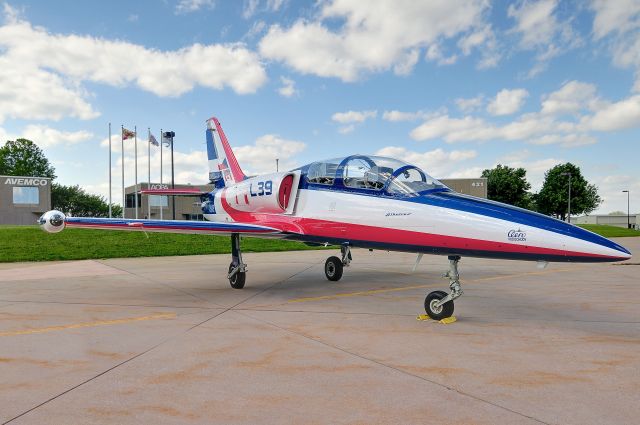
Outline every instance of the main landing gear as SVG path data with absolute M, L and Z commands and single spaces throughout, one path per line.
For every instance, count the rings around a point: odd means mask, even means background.
M 424 303 L 426 312 L 431 319 L 436 320 L 441 320 L 452 316 L 454 311 L 454 300 L 460 297 L 463 293 L 459 280 L 458 263 L 461 257 L 459 256 L 449 256 L 449 270 L 443 277 L 449 277 L 451 293 L 449 294 L 442 291 L 434 291 L 428 294 Z
M 343 274 L 343 267 L 348 266 L 352 259 L 352 257 L 349 245 L 341 245 L 341 258 L 336 256 L 332 256 L 327 259 L 325 263 L 325 274 L 328 280 L 333 281 L 339 281 Z
M 242 289 L 245 285 L 247 266 L 242 260 L 242 256 L 240 246 L 240 237 L 238 233 L 234 233 L 231 235 L 232 255 L 232 261 L 229 267 L 228 279 L 232 288 L 237 289 Z

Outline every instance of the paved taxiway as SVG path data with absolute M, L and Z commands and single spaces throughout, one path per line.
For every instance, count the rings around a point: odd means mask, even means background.
M 550 264 L 546 270 L 537 270 L 534 263 L 462 259 L 460 269 L 465 295 L 455 303 L 458 322 L 449 325 L 415 320 L 427 292 L 448 287 L 440 276 L 447 266 L 447 258 L 425 256 L 416 273 L 411 273 L 415 255 L 355 250 L 354 261 L 338 284 L 326 282 L 322 269 L 330 250 L 244 255 L 249 268 L 245 290 L 232 290 L 225 277 L 229 256 L 201 256 L 44 263 L 0 264 L 0 423 L 25 424 L 120 423 L 319 423 L 576 424 L 639 423 L 640 407 L 640 258 L 633 258 L 628 265 L 596 264 Z M 640 255 L 640 238 L 618 241 Z

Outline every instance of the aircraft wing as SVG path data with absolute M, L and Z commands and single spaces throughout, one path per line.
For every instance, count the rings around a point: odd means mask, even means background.
M 61 212 L 53 210 L 46 213 L 40 218 L 39 223 L 44 230 L 50 233 L 57 233 L 66 227 L 73 228 L 88 228 L 133 231 L 202 234 L 229 235 L 235 233 L 253 236 L 275 236 L 284 233 L 280 230 L 272 227 L 234 222 L 215 222 L 205 221 L 171 220 L 128 219 L 116 218 L 65 217 Z

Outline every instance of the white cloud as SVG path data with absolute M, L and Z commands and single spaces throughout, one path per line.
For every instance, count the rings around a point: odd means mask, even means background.
M 400 57 L 398 61 L 394 66 L 393 70 L 396 75 L 405 76 L 410 74 L 417 63 L 419 59 L 419 49 L 413 49 L 406 52 Z
M 54 129 L 43 125 L 28 125 L 22 132 L 22 137 L 32 141 L 43 148 L 47 148 L 59 145 L 71 145 L 87 141 L 93 139 L 93 133 L 82 130 L 73 132 Z
M 588 126 L 588 128 L 598 131 L 613 131 L 630 128 L 636 128 L 640 126 L 640 95 L 633 95 L 628 98 L 608 105 L 598 110 L 594 115 L 583 118 L 582 123 Z
M 604 0 L 592 0 L 591 7 L 595 13 L 593 24 L 593 31 L 595 39 L 600 39 L 612 33 L 623 33 L 640 28 L 640 2 L 636 0 L 618 0 L 614 1 Z
M 346 112 L 333 113 L 332 117 L 332 121 L 340 123 L 344 125 L 337 130 L 341 134 L 347 134 L 353 132 L 355 128 L 356 124 L 361 124 L 368 119 L 373 119 L 377 117 L 377 110 L 354 111 L 350 110 Z
M 481 108 L 484 102 L 484 95 L 479 95 L 472 98 L 458 98 L 453 101 L 461 112 L 465 113 L 470 113 L 476 111 Z
M 563 147 L 575 147 L 594 144 L 598 142 L 595 137 L 585 134 L 569 134 L 565 135 L 553 134 L 548 134 L 529 140 L 528 142 L 535 145 L 545 145 L 558 144 Z
M 185 14 L 197 11 L 204 8 L 213 9 L 215 6 L 215 0 L 180 0 L 175 9 L 175 14 Z
M 355 111 L 350 110 L 346 112 L 334 113 L 332 116 L 332 120 L 336 122 L 344 124 L 353 123 L 362 123 L 368 119 L 374 119 L 377 115 L 377 110 Z
M 287 0 L 267 0 L 267 9 L 274 12 L 278 11 L 285 4 Z
M 435 62 L 439 65 L 452 65 L 456 63 L 458 56 L 454 54 L 449 56 L 445 56 L 441 49 L 441 47 L 437 44 L 433 44 L 427 49 L 425 57 L 429 60 Z
M 259 20 L 253 23 L 251 27 L 243 37 L 243 39 L 251 39 L 257 36 L 262 33 L 265 29 L 267 25 L 265 21 Z
M 462 150 L 446 151 L 440 148 L 424 152 L 419 152 L 411 151 L 403 147 L 389 146 L 379 150 L 374 154 L 400 159 L 414 165 L 419 167 L 432 176 L 438 178 L 445 177 L 456 171 L 460 167 L 459 163 L 477 157 L 477 152 L 473 150 Z
M 259 4 L 259 0 L 244 0 L 242 15 L 242 16 L 245 20 L 250 18 L 256 13 L 258 4 Z
M 424 2 L 405 0 L 393 2 L 380 1 L 373 4 L 356 0 L 333 0 L 319 3 L 319 12 L 314 20 L 299 19 L 290 26 L 273 25 L 259 44 L 260 53 L 266 58 L 283 62 L 299 72 L 326 77 L 335 77 L 347 81 L 356 81 L 365 73 L 384 71 L 393 68 L 396 74 L 407 75 L 418 61 L 419 51 L 447 39 L 454 39 L 477 32 L 479 28 L 486 28 L 483 16 L 489 5 L 484 0 L 471 0 Z M 465 43 L 464 49 L 479 48 L 482 43 L 477 35 Z M 328 25 L 325 21 L 344 22 L 337 28 Z M 435 59 L 450 63 L 455 55 Z M 437 52 L 431 49 L 433 55 Z
M 291 97 L 299 93 L 295 86 L 295 81 L 291 79 L 281 76 L 280 79 L 282 86 L 278 90 L 279 94 L 284 97 Z
M 384 111 L 382 118 L 387 121 L 394 122 L 409 121 L 413 121 L 424 118 L 428 115 L 421 111 L 413 112 L 404 112 L 396 110 L 389 111 Z
M 634 91 L 640 91 L 640 2 L 636 0 L 620 0 L 614 1 L 592 0 L 591 7 L 595 14 L 593 25 L 593 37 L 595 41 L 603 40 L 607 42 L 606 51 L 611 52 L 614 64 L 622 68 L 635 68 L 636 78 Z
M 566 83 L 558 90 L 544 97 L 541 112 L 544 114 L 558 115 L 563 114 L 576 114 L 582 111 L 586 108 L 592 110 L 597 108 L 601 102 L 599 100 L 596 93 L 597 90 L 595 85 L 574 80 Z
M 234 152 L 244 172 L 248 174 L 258 174 L 262 173 L 275 172 L 276 168 L 276 159 L 279 159 L 279 169 L 282 171 L 296 167 L 295 155 L 301 153 L 306 147 L 305 143 L 298 141 L 284 139 L 277 135 L 271 134 L 267 134 L 260 137 L 256 140 L 254 145 L 242 146 L 233 149 Z
M 561 22 L 557 19 L 558 5 L 558 0 L 540 0 L 534 1 L 522 0 L 517 4 L 511 4 L 508 9 L 508 17 L 515 19 L 515 26 L 509 31 L 520 36 L 519 47 L 524 50 L 533 50 L 537 52 L 534 65 L 528 74 L 529 79 L 546 69 L 548 61 L 566 51 L 581 45 L 582 41 L 578 34 L 574 31 L 571 25 L 571 19 Z
M 488 104 L 487 111 L 493 115 L 509 115 L 518 111 L 523 105 L 525 100 L 529 95 L 528 91 L 524 89 L 516 89 L 512 90 L 504 89 L 497 93 L 496 97 Z
M 515 19 L 516 24 L 513 30 L 521 34 L 521 45 L 525 48 L 530 48 L 551 43 L 554 36 L 557 31 L 558 22 L 555 17 L 554 12 L 557 6 L 557 0 L 541 0 L 537 1 L 521 1 L 518 7 L 512 3 L 508 9 L 508 16 Z
M 350 133 L 354 131 L 355 129 L 355 125 L 353 124 L 349 124 L 351 125 L 341 126 L 338 130 L 338 132 L 341 134 L 345 135 Z
M 624 99 L 614 102 L 599 98 L 595 85 L 577 81 L 568 81 L 557 91 L 542 96 L 540 111 L 521 114 L 505 124 L 497 124 L 484 118 L 468 114 L 462 117 L 452 117 L 445 111 L 424 115 L 424 122 L 409 132 L 412 138 L 419 141 L 441 139 L 448 143 L 462 142 L 511 141 L 523 141 L 530 144 L 541 145 L 557 145 L 567 148 L 573 148 L 598 143 L 594 132 L 609 132 L 640 127 L 640 95 L 632 95 Z M 528 94 L 525 90 L 502 90 L 486 108 L 496 116 L 514 112 L 520 108 L 522 101 Z M 459 106 L 471 113 L 467 99 L 456 99 Z M 474 101 L 470 104 L 476 108 L 480 102 Z M 404 117 L 398 114 L 398 119 Z
M 265 83 L 267 78 L 264 68 L 257 55 L 241 44 L 219 44 L 207 45 L 195 44 L 175 51 L 161 51 L 122 41 L 112 41 L 91 36 L 52 34 L 43 29 L 9 15 L 6 25 L 0 26 L 0 122 L 8 117 L 18 119 L 47 119 L 58 120 L 67 116 L 83 119 L 90 119 L 99 115 L 86 100 L 91 96 L 81 87 L 82 82 L 87 81 L 122 87 L 131 84 L 160 96 L 178 96 L 198 85 L 218 90 L 228 87 L 241 94 L 254 92 Z

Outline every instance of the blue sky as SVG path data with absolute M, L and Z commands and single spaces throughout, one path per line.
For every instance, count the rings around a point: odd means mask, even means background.
M 569 161 L 579 165 L 587 179 L 597 185 L 605 201 L 598 212 L 626 210 L 626 188 L 632 192 L 632 211 L 640 188 L 640 147 L 640 1 L 537 1 L 489 2 L 484 0 L 367 2 L 352 0 L 306 2 L 286 0 L 169 0 L 128 2 L 12 1 L 3 4 L 0 31 L 0 140 L 28 137 L 41 146 L 53 163 L 62 184 L 80 184 L 93 193 L 108 195 L 108 122 L 114 126 L 113 200 L 120 199 L 119 127 L 139 127 L 139 181 L 147 181 L 147 126 L 158 137 L 160 128 L 175 130 L 177 183 L 204 183 L 207 175 L 204 139 L 205 119 L 218 116 L 246 173 L 273 171 L 277 157 L 282 167 L 294 167 L 314 160 L 356 153 L 379 153 L 416 163 L 435 177 L 478 177 L 483 169 L 500 163 L 525 168 L 535 190 L 540 187 L 545 171 L 557 163 Z M 133 144 L 125 141 L 126 185 L 133 184 Z M 159 150 L 152 148 L 152 181 L 159 181 Z

